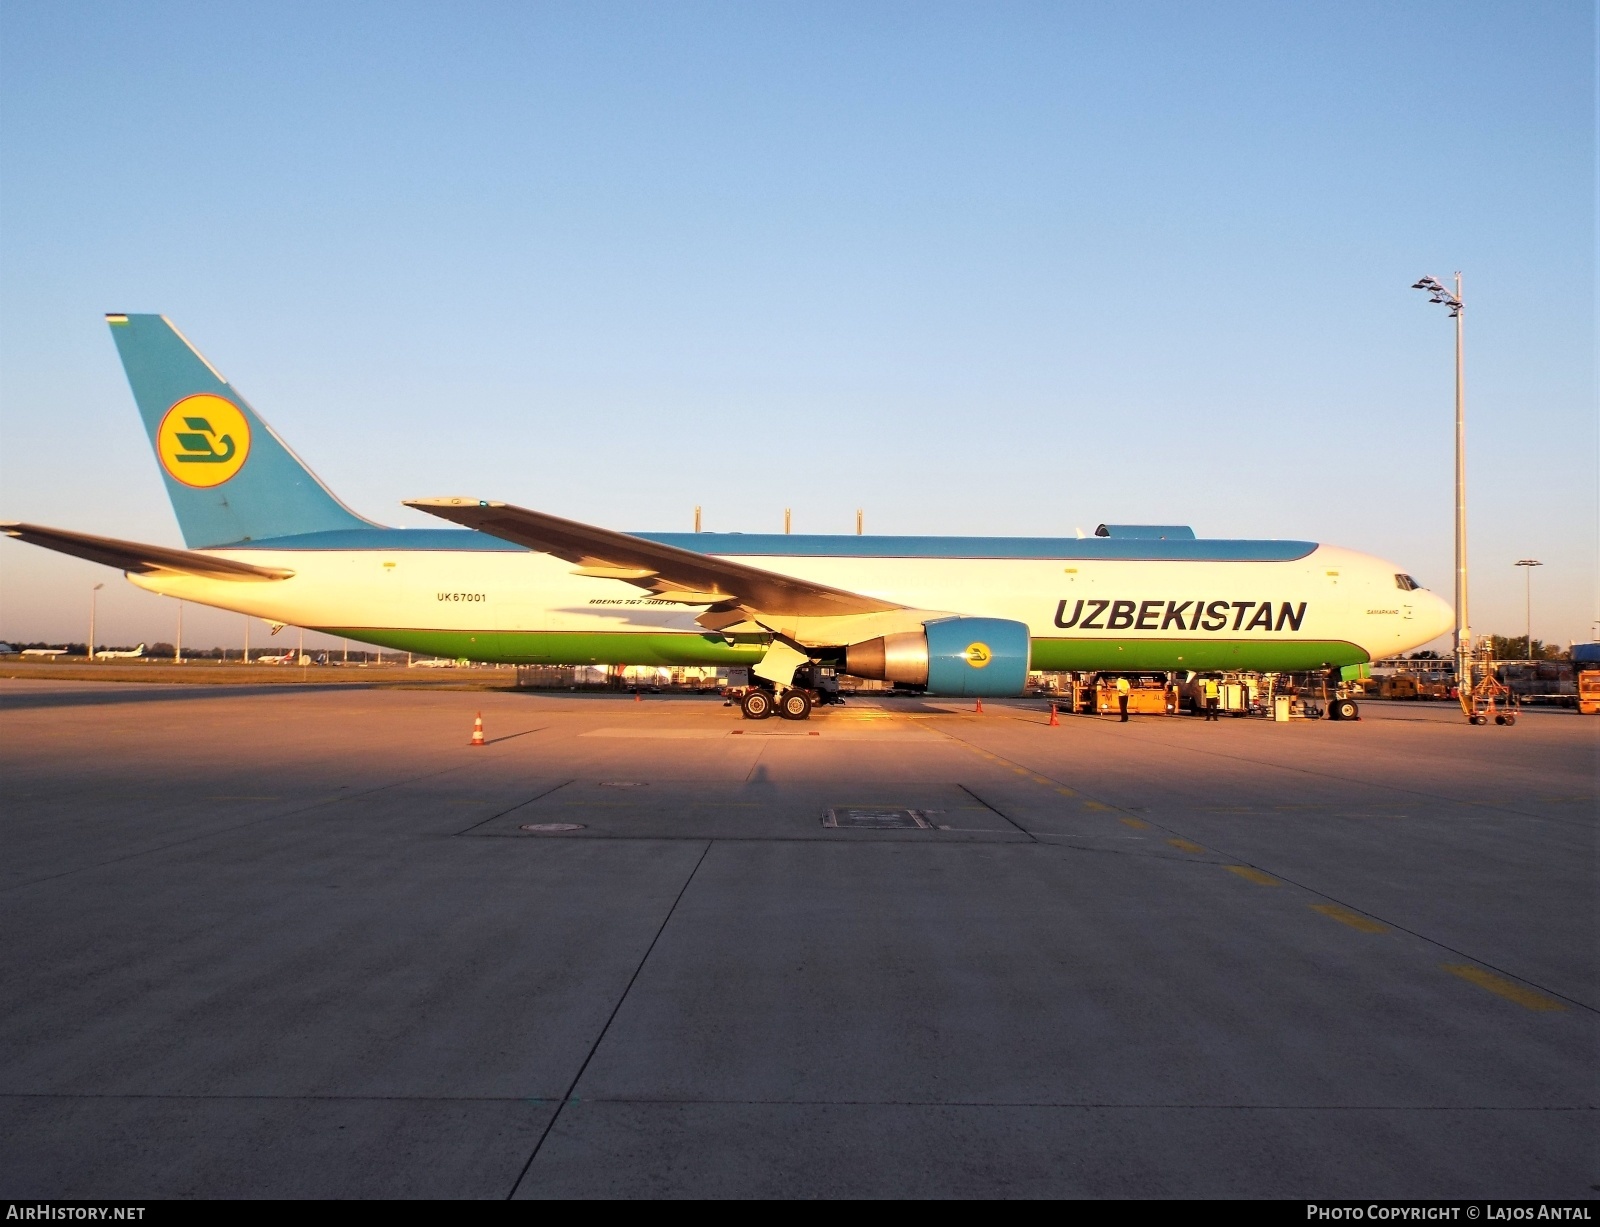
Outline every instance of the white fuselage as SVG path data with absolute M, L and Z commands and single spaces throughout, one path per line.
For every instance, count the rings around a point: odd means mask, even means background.
M 1143 641 L 1318 642 L 1354 645 L 1368 660 L 1409 650 L 1440 636 L 1453 623 L 1451 607 L 1427 590 L 1401 587 L 1394 564 L 1354 551 L 1322 545 L 1292 561 L 1105 560 L 1070 558 L 763 556 L 738 561 L 921 610 L 1010 619 L 1028 625 L 1037 653 L 1049 641 L 1137 644 Z M 695 619 L 701 609 L 658 601 L 627 582 L 574 575 L 572 565 L 550 555 L 520 550 L 407 550 L 398 531 L 394 549 L 330 550 L 225 549 L 206 552 L 295 574 L 276 582 L 244 582 L 175 575 L 129 575 L 133 583 L 156 592 L 280 622 L 391 642 L 394 634 L 417 632 L 595 635 L 705 635 Z

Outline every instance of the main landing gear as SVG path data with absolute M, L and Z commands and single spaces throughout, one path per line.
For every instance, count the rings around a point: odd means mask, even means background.
M 745 691 L 739 702 L 744 719 L 759 720 L 764 719 L 771 715 L 775 706 L 771 692 L 757 688 L 752 688 Z
M 813 698 L 807 690 L 795 688 L 785 690 L 781 696 L 775 696 L 774 692 L 759 688 L 751 688 L 746 691 L 739 702 L 744 718 L 758 720 L 767 718 L 776 712 L 781 718 L 798 721 L 809 719 L 813 706 Z
M 766 719 L 775 713 L 781 718 L 797 721 L 808 720 L 814 707 L 842 703 L 839 693 L 838 681 L 831 668 L 810 664 L 796 669 L 791 684 L 779 691 L 767 684 L 752 684 L 737 699 L 744 719 L 756 720 Z

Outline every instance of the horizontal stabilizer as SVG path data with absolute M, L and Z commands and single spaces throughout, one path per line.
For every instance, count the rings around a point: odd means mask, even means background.
M 898 604 L 621 533 L 506 504 L 462 498 L 407 500 L 406 505 L 485 533 L 572 562 L 588 574 L 606 573 L 657 593 L 659 599 L 694 605 L 738 606 L 773 615 L 819 617 L 880 612 L 904 608 Z
M 125 541 L 24 523 L 0 523 L 0 532 L 23 541 L 137 574 L 164 573 L 193 575 L 206 578 L 235 581 L 278 581 L 294 576 L 293 570 L 258 566 L 198 552 Z

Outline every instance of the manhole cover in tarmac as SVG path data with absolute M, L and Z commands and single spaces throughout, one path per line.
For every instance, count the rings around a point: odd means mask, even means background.
M 931 829 L 932 825 L 921 810 L 902 808 L 872 807 L 833 807 L 827 811 L 822 821 L 824 827 L 859 829 Z
M 558 833 L 567 833 L 584 829 L 584 824 L 564 823 L 544 823 L 522 824 L 519 829 L 526 832 L 539 834 Z
M 600 782 L 600 786 L 612 788 L 634 788 L 647 786 L 641 782 L 613 781 Z

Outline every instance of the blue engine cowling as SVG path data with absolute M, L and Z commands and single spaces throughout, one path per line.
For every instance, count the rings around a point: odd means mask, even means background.
M 956 696 L 1015 696 L 1023 693 L 1030 662 L 1030 637 L 1027 625 L 1016 621 L 976 617 L 956 617 L 924 623 L 928 657 L 927 690 L 930 694 Z

